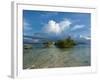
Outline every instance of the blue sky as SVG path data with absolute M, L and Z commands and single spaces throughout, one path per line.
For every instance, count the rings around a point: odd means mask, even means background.
M 23 21 L 24 35 L 37 36 L 44 36 L 52 38 L 61 38 L 61 37 L 63 38 L 69 36 L 74 37 L 72 38 L 77 38 L 81 37 L 85 38 L 90 39 L 91 27 L 91 14 L 89 13 L 83 13 L 67 12 L 57 12 L 45 11 L 41 11 L 27 10 L 23 10 Z

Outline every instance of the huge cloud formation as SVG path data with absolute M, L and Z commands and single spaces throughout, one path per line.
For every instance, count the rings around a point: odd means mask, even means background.
M 66 19 L 62 21 L 61 21 L 57 23 L 57 22 L 53 20 L 49 20 L 48 24 L 45 25 L 44 30 L 48 33 L 52 33 L 59 34 L 65 30 L 65 29 L 69 29 L 71 24 L 72 24 L 71 21 L 70 21 Z

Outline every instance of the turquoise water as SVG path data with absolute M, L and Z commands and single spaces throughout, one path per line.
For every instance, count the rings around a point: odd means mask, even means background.
M 66 48 L 62 49 L 57 48 L 54 46 L 50 47 L 52 48 L 48 48 L 34 47 L 34 45 L 32 49 L 24 49 L 23 52 L 23 68 L 25 69 L 29 69 L 44 68 L 50 68 L 65 67 L 73 67 L 86 66 L 90 66 L 91 64 L 89 63 L 91 63 L 90 59 L 91 61 L 90 56 L 91 56 L 90 52 L 91 54 L 90 50 L 90 46 L 88 45 L 78 45 L 72 48 L 68 48 L 70 49 Z

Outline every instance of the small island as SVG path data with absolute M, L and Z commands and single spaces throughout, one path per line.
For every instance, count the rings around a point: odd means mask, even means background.
M 53 42 L 52 41 L 48 41 L 48 42 L 43 43 L 45 48 L 51 47 L 53 44 Z
M 23 47 L 25 49 L 32 49 L 32 44 L 24 44 Z
M 45 48 L 51 47 L 53 45 L 57 47 L 58 48 L 71 48 L 75 46 L 76 44 L 76 42 L 69 36 L 68 38 L 55 41 L 56 42 L 50 41 L 44 43 L 42 44 L 46 47 Z
M 76 44 L 76 42 L 72 39 L 71 39 L 70 35 L 68 38 L 62 40 L 58 40 L 55 44 L 58 48 L 71 48 L 75 46 Z

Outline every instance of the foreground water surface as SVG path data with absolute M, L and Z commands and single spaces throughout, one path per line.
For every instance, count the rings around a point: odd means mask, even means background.
M 90 66 L 91 64 L 89 63 L 91 63 L 90 59 L 91 61 L 90 56 L 91 56 L 90 52 L 91 54 L 90 49 L 90 45 L 78 45 L 72 48 L 62 48 L 64 49 L 57 48 L 54 46 L 53 46 L 49 48 L 34 47 L 34 45 L 32 49 L 23 49 L 23 68 L 25 69 L 29 69 L 44 68 L 49 68 L 64 67 L 73 67 L 86 66 Z

